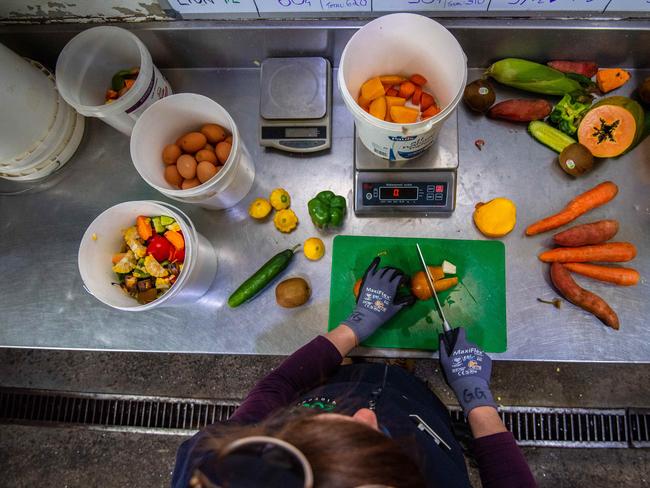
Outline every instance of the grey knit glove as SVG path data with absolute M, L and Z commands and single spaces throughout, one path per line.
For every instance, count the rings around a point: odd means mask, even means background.
M 441 364 L 445 379 L 456 395 L 466 417 L 472 409 L 481 406 L 496 406 L 489 386 L 492 366 L 490 357 L 474 344 L 467 341 L 464 328 L 459 328 L 458 337 L 451 355 L 448 355 L 441 334 L 439 351 Z
M 389 267 L 379 268 L 380 258 L 376 257 L 365 272 L 359 291 L 356 307 L 348 318 L 342 323 L 348 326 L 354 331 L 359 344 L 369 337 L 381 326 L 406 306 L 414 303 L 415 298 L 410 294 L 397 298 L 397 290 L 406 279 L 403 272 L 397 268 Z

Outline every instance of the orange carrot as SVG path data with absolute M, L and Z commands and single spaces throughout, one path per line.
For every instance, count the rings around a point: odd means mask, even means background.
M 565 263 L 564 267 L 573 272 L 595 279 L 619 285 L 626 286 L 636 285 L 640 278 L 639 272 L 631 268 L 619 267 L 612 267 L 583 263 Z
M 136 220 L 136 226 L 139 237 L 145 241 L 152 237 L 153 233 L 152 226 L 151 228 L 150 218 L 143 216 L 138 216 Z
M 421 87 L 416 85 L 415 90 L 412 97 L 412 103 L 415 105 L 419 105 L 420 103 L 422 93 L 422 89 Z
M 169 230 L 164 233 L 164 237 L 178 250 L 183 249 L 185 246 L 183 235 L 181 233 L 171 230 Z
M 593 209 L 603 205 L 612 200 L 618 192 L 618 186 L 610 181 L 606 181 L 571 200 L 563 210 L 556 214 L 545 218 L 529 226 L 526 230 L 527 235 L 534 235 L 554 229 L 564 225 Z
M 428 93 L 423 91 L 421 96 L 420 103 L 420 107 L 421 111 L 425 112 L 429 107 L 435 104 L 435 100 L 433 96 L 432 95 Z
M 400 84 L 399 93 L 398 95 L 399 97 L 408 99 L 414 94 L 415 90 L 415 85 L 409 81 L 406 81 Z
M 419 86 L 423 86 L 427 83 L 427 79 L 422 76 L 423 75 L 418 74 L 414 74 L 410 77 L 410 81 L 415 84 Z
M 627 242 L 610 242 L 596 245 L 564 248 L 557 248 L 543 252 L 539 255 L 539 259 L 544 262 L 578 263 L 587 262 L 623 262 L 633 260 L 637 253 L 636 247 L 632 244 Z
M 398 90 L 393 87 L 390 87 L 386 92 L 386 96 L 390 96 L 394 97 L 398 96 Z
M 437 114 L 441 111 L 439 107 L 438 106 L 434 104 L 429 107 L 423 112 L 422 112 L 421 116 L 423 120 L 432 117 Z

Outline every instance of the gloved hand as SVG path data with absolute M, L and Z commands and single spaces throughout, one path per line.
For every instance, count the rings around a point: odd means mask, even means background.
M 472 409 L 481 406 L 491 406 L 496 407 L 489 385 L 492 366 L 490 357 L 474 344 L 467 341 L 464 328 L 459 328 L 457 340 L 450 356 L 447 352 L 443 340 L 444 335 L 440 334 L 439 351 L 441 365 L 446 382 L 451 387 L 459 401 L 466 417 Z
M 353 330 L 357 338 L 357 343 L 361 343 L 370 336 L 381 326 L 406 306 L 414 303 L 415 297 L 409 294 L 396 299 L 397 291 L 406 278 L 401 270 L 391 267 L 378 268 L 380 258 L 376 257 L 365 272 L 359 291 L 356 307 L 348 318 L 342 322 Z

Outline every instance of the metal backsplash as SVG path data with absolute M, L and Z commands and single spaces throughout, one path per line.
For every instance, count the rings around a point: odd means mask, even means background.
M 206 22 L 186 21 L 131 24 L 116 24 L 133 31 L 147 46 L 158 68 L 250 67 L 268 56 L 302 56 L 315 55 L 327 57 L 337 66 L 343 49 L 351 36 L 366 21 L 356 20 L 322 21 L 267 21 L 256 20 L 235 22 L 210 21 Z M 604 21 L 572 20 L 545 21 L 525 19 L 437 19 L 456 36 L 468 57 L 469 67 L 483 67 L 500 58 L 510 56 L 541 60 L 554 59 L 596 59 L 603 65 L 642 69 L 650 69 L 650 22 L 617 20 Z M 79 32 L 92 26 L 84 24 L 59 24 L 55 25 L 32 25 L 0 26 L 0 41 L 20 54 L 37 60 L 49 66 L 54 66 L 59 52 L 70 39 Z

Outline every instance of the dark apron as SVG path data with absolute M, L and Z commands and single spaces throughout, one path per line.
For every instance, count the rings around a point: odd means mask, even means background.
M 302 395 L 299 404 L 304 407 L 317 409 L 327 412 L 351 415 L 360 408 L 369 408 L 375 411 L 382 431 L 398 442 L 407 453 L 419 466 L 427 485 L 433 487 L 471 487 L 462 451 L 452 432 L 450 417 L 444 405 L 422 382 L 401 368 L 377 363 L 366 363 L 341 367 L 326 383 Z M 443 441 L 436 443 L 436 435 Z M 409 417 L 418 415 L 420 420 Z

